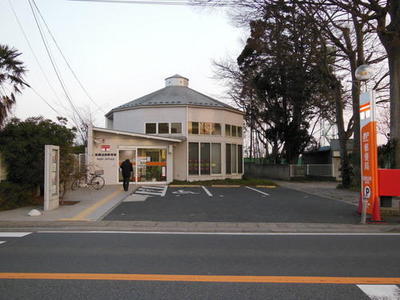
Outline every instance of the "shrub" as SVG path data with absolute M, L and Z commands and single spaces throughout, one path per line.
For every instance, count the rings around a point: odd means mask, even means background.
M 34 204 L 34 189 L 31 185 L 21 184 L 17 184 L 10 182 L 5 181 L 0 183 L 0 210 L 14 209 L 15 208 L 32 204 Z

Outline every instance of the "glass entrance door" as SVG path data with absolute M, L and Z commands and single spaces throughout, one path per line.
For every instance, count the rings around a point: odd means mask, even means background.
M 134 182 L 136 181 L 136 151 L 138 150 L 134 149 L 136 150 L 120 150 L 119 153 L 119 166 L 127 159 L 129 159 L 132 164 L 133 168 L 132 177 L 131 176 L 131 181 Z M 121 169 L 119 168 L 119 181 L 122 182 L 123 180 Z
M 165 149 L 150 149 L 138 148 L 137 151 L 137 178 L 138 182 L 162 182 L 166 181 L 167 176 L 166 161 L 167 154 Z

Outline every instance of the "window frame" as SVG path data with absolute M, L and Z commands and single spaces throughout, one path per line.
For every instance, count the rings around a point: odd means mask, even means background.
M 168 122 L 157 122 L 157 134 L 170 134 L 170 123 Z M 167 132 L 160 133 L 160 124 L 167 124 L 168 128 Z
M 170 134 L 182 134 L 183 126 L 182 127 L 182 122 L 170 122 L 170 127 L 169 125 L 170 130 Z M 179 124 L 180 128 L 180 132 L 173 133 L 172 130 L 172 124 Z
M 187 130 L 188 134 L 195 135 L 200 135 L 200 123 L 202 122 L 188 121 L 188 126 Z M 197 133 L 189 132 L 193 130 L 193 126 L 192 125 L 193 123 L 197 123 L 198 124 L 197 127 Z
M 157 134 L 158 127 L 158 123 L 156 122 L 145 122 L 145 129 L 144 127 L 145 131 L 144 129 L 145 134 Z M 148 133 L 147 130 L 147 125 L 150 124 L 154 124 L 155 126 L 155 133 Z
M 231 125 L 229 124 L 225 124 L 225 136 L 227 137 L 231 137 L 232 136 L 231 133 Z M 227 133 L 227 129 L 229 126 L 229 130 Z

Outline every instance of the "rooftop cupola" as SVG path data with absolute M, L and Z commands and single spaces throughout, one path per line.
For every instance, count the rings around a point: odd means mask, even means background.
M 176 74 L 172 76 L 165 79 L 165 83 L 166 87 L 171 86 L 177 86 L 188 87 L 188 83 L 189 79 L 182 76 L 178 74 Z

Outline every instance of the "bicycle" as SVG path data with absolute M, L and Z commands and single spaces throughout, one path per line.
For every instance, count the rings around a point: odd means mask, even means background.
M 103 175 L 105 171 L 101 170 L 95 170 L 94 173 L 89 173 L 89 176 L 86 175 L 86 173 L 74 180 L 71 186 L 71 190 L 76 190 L 81 187 L 85 187 L 92 188 L 96 190 L 99 190 L 103 188 L 105 184 L 105 180 L 104 179 L 101 175 Z

